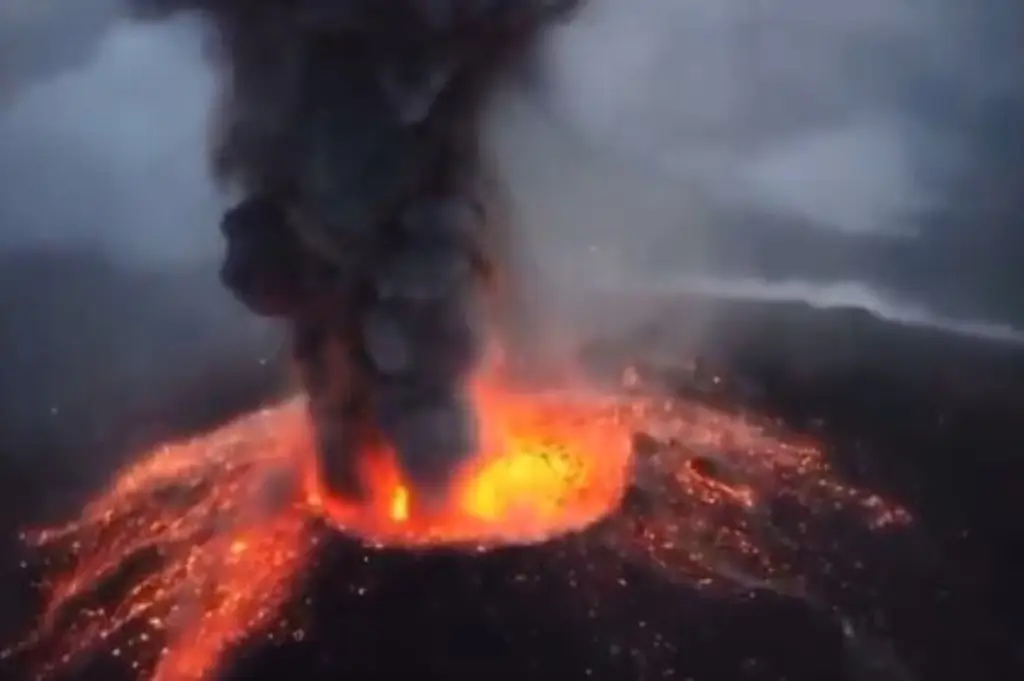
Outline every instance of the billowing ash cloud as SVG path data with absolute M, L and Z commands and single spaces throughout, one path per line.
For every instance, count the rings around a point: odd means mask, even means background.
M 358 493 L 358 456 L 381 438 L 390 442 L 407 474 L 425 490 L 442 489 L 458 462 L 476 450 L 475 419 L 467 396 L 467 382 L 481 357 L 484 328 L 483 291 L 495 280 L 494 271 L 506 273 L 498 234 L 489 233 L 494 195 L 480 148 L 483 110 L 506 73 L 523 59 L 540 33 L 574 3 L 539 0 L 395 2 L 385 5 L 367 0 L 277 2 L 160 0 L 136 3 L 154 16 L 191 9 L 208 24 L 216 73 L 220 82 L 210 163 L 218 181 L 240 199 L 220 221 L 228 248 L 221 275 L 227 285 L 254 313 L 287 319 L 329 481 L 346 492 Z
M 571 329 L 572 289 L 664 290 L 696 284 L 730 295 L 814 299 L 897 311 L 890 299 L 902 300 L 920 322 L 931 314 L 1024 322 L 1021 210 L 1024 103 L 1019 74 L 1021 7 L 1015 0 L 865 0 L 590 0 L 572 23 L 549 31 L 532 64 L 523 64 L 527 82 L 511 82 L 487 110 L 483 148 L 493 160 L 520 244 L 518 265 L 531 268 L 525 296 Z M 150 24 L 119 19 L 119 0 L 13 0 L 0 4 L 0 248 L 5 251 L 86 249 L 138 274 L 187 278 L 189 287 L 170 286 L 162 304 L 189 318 L 174 324 L 218 329 L 172 362 L 133 360 L 130 372 L 141 386 L 202 356 L 210 358 L 253 338 L 245 317 L 214 281 L 223 242 L 216 229 L 226 199 L 207 178 L 207 141 L 225 63 L 205 61 L 202 25 L 192 14 Z M 386 365 L 403 357 L 388 325 L 377 319 L 367 326 Z M 133 327 L 131 342 L 164 348 L 172 330 L 151 321 Z M 255 107 L 250 126 L 271 125 L 275 107 Z M 430 96 L 407 98 L 403 112 L 413 120 Z M 409 288 L 403 274 L 384 287 L 394 295 Z M 102 328 L 117 337 L 115 320 L 103 318 Z
M 654 225 L 632 240 L 652 243 L 667 262 L 698 260 L 702 267 L 749 276 L 868 280 L 960 315 L 1014 317 L 1022 307 L 1004 293 L 1018 287 L 1014 217 L 1020 214 L 1021 178 L 1017 159 L 1024 144 L 1019 66 L 1024 48 L 1016 32 L 1024 11 L 1014 0 L 910 0 L 851 2 L 836 0 L 725 0 L 713 3 L 694 0 L 589 0 L 577 20 L 549 36 L 537 86 L 527 96 L 558 124 L 556 148 L 566 149 L 573 134 L 580 138 L 571 168 L 586 179 L 567 178 L 582 206 L 582 191 L 621 207 L 639 205 L 639 215 Z M 0 107 L 38 78 L 90 63 L 80 78 L 116 78 L 87 58 L 101 40 L 124 41 L 122 31 L 138 31 L 139 51 L 130 68 L 153 88 L 166 67 L 195 76 L 173 78 L 166 88 L 178 108 L 208 75 L 197 64 L 191 39 L 140 27 L 106 33 L 119 1 L 14 0 L 0 6 Z M 535 124 L 519 122 L 513 166 L 528 168 L 517 180 L 527 192 L 532 179 L 557 164 Z M 75 111 L 87 96 L 105 114 L 127 116 L 153 106 L 143 87 L 138 97 L 89 97 L 82 89 L 54 93 L 52 110 Z M 1 130 L 3 137 L 17 136 L 26 150 L 47 137 L 53 125 L 37 110 L 25 117 L 39 124 Z M 199 115 L 165 115 L 160 135 L 202 136 Z M 614 201 L 603 182 L 627 175 L 641 188 Z M 183 182 L 174 204 L 190 211 L 203 191 Z M 552 212 L 565 224 L 572 208 L 531 208 L 537 223 Z M 561 186 L 550 183 L 533 204 L 553 204 Z M 579 209 L 581 219 L 604 211 L 598 198 Z M 67 133 L 77 145 L 87 133 L 80 124 Z M 119 165 L 118 151 L 109 151 L 103 162 Z M 37 158 L 41 173 L 59 161 Z M 69 166 L 60 172 L 76 178 L 87 173 Z M 4 234 L 16 229 L 5 219 Z M 960 258 L 966 244 L 972 257 Z

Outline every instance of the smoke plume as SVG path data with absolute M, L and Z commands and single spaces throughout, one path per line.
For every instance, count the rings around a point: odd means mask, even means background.
M 174 1 L 137 3 L 149 14 L 194 10 L 210 25 L 214 61 L 221 84 L 211 159 L 216 178 L 240 198 L 220 222 L 228 247 L 221 277 L 236 296 L 257 314 L 287 319 L 328 480 L 351 495 L 359 492 L 358 455 L 379 439 L 387 440 L 408 475 L 423 489 L 442 490 L 457 463 L 476 450 L 475 419 L 467 394 L 469 377 L 482 356 L 485 319 L 481 299 L 496 270 L 508 272 L 487 226 L 495 224 L 479 137 L 483 110 L 504 73 L 520 61 L 542 29 L 573 4 L 564 2 L 393 2 L 240 2 Z
M 556 338 L 574 327 L 578 299 L 596 291 L 669 292 L 694 288 L 731 296 L 811 300 L 818 305 L 854 305 L 918 323 L 967 318 L 1004 326 L 957 325 L 971 334 L 1024 322 L 1021 216 L 1024 99 L 1019 78 L 1021 8 L 1011 0 L 790 1 L 590 0 L 569 23 L 553 27 L 485 110 L 482 144 L 506 200 L 519 268 L 530 268 L 524 294 Z M 215 279 L 223 244 L 217 227 L 226 197 L 206 178 L 208 129 L 225 130 L 223 115 L 210 122 L 232 55 L 210 42 L 210 22 L 188 12 L 154 23 L 127 20 L 117 0 L 17 0 L 0 6 L 0 250 L 25 273 L 4 300 L 4 356 L 8 358 L 4 414 L 32 425 L 33 434 L 54 431 L 53 406 L 66 419 L 68 385 L 38 378 L 59 359 L 84 396 L 98 380 L 136 386 L 129 397 L 79 401 L 93 410 L 163 391 L 186 369 L 240 362 L 250 369 L 273 348 L 275 334 L 232 301 Z M 71 281 L 72 260 L 115 278 L 95 306 L 71 301 L 57 281 Z M 642 311 L 621 312 L 604 305 L 602 324 L 631 324 Z M 259 107 L 253 125 L 265 125 L 277 109 Z M 67 339 L 87 327 L 89 343 Z M 160 281 L 160 295 L 138 281 Z M 30 303 L 18 290 L 39 292 Z M 134 320 L 125 332 L 122 310 Z

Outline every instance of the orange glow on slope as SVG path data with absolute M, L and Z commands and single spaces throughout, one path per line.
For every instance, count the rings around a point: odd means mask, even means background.
M 629 429 L 595 401 L 514 396 L 491 386 L 478 390 L 484 449 L 459 478 L 450 500 L 438 515 L 415 517 L 411 492 L 387 456 L 371 457 L 365 473 L 374 494 L 367 504 L 356 505 L 320 494 L 312 432 L 300 400 L 240 418 L 205 436 L 161 447 L 120 473 L 111 486 L 68 525 L 29 537 L 38 547 L 54 546 L 72 553 L 74 569 L 53 580 L 41 626 L 27 645 L 54 640 L 56 647 L 44 674 L 71 663 L 96 646 L 124 638 L 115 650 L 140 668 L 153 667 L 153 681 L 204 681 L 217 674 L 226 654 L 254 632 L 273 632 L 278 612 L 308 563 L 314 543 L 311 529 L 318 518 L 374 543 L 529 543 L 583 527 L 617 508 L 627 477 Z M 121 598 L 111 609 L 90 602 L 96 590 L 109 584 L 123 586 Z M 146 566 L 139 576 L 130 569 L 139 562 Z
M 601 531 L 582 534 L 574 549 L 653 566 L 669 578 L 698 584 L 779 585 L 801 574 L 786 555 L 792 546 L 816 552 L 815 535 L 834 513 L 850 513 L 872 530 L 902 524 L 910 518 L 901 508 L 837 480 L 817 444 L 794 440 L 774 427 L 688 401 L 652 396 L 582 393 L 516 394 L 485 383 L 476 395 L 484 423 L 482 453 L 459 474 L 447 503 L 430 516 L 419 515 L 414 495 L 385 454 L 370 458 L 366 474 L 372 494 L 367 505 L 356 505 L 321 494 L 308 419 L 299 400 L 244 416 L 199 438 L 159 447 L 125 470 L 72 523 L 28 537 L 42 552 L 56 557 L 40 627 L 19 649 L 39 650 L 46 658 L 40 674 L 48 677 L 98 650 L 107 651 L 153 681 L 211 681 L 229 664 L 233 651 L 255 636 L 301 635 L 280 615 L 317 557 L 321 522 L 374 543 L 420 546 L 433 543 L 477 545 L 536 542 L 576 530 L 609 516 Z M 640 430 L 666 444 L 631 461 L 630 437 Z M 777 526 L 771 516 L 772 505 L 781 499 L 796 507 L 800 522 Z M 632 477 L 646 493 L 642 510 L 619 503 Z
M 109 645 L 114 656 L 127 658 L 134 669 L 152 668 L 152 681 L 197 681 L 217 675 L 226 654 L 255 631 L 273 632 L 280 607 L 291 595 L 294 582 L 303 574 L 311 544 L 307 514 L 288 492 L 292 463 L 288 449 L 262 446 L 279 428 L 297 425 L 297 408 L 253 414 L 201 438 L 161 447 L 121 472 L 109 488 L 85 508 L 78 519 L 61 528 L 40 531 L 27 538 L 41 548 L 53 547 L 69 554 L 74 566 L 49 582 L 46 607 L 37 631 L 24 645 L 45 646 L 49 655 L 40 675 L 45 676 L 76 662 L 99 645 Z M 112 587 L 120 595 L 111 602 L 99 602 L 97 592 Z

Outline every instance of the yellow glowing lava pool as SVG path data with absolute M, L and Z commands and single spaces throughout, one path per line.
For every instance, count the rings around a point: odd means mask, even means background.
M 483 384 L 477 387 L 475 402 L 480 416 L 481 450 L 458 474 L 449 496 L 439 508 L 426 516 L 412 512 L 414 491 L 403 478 L 392 457 L 385 453 L 368 457 L 362 475 L 370 500 L 357 505 L 325 494 L 319 482 L 315 460 L 307 458 L 303 476 L 306 502 L 338 529 L 380 545 L 476 544 L 480 545 L 533 543 L 585 528 L 617 509 L 629 477 L 632 429 L 615 403 L 609 401 L 604 409 L 595 410 L 593 398 L 578 402 L 570 395 L 528 396 Z M 299 451 L 314 452 L 308 441 L 298 446 Z M 302 442 L 303 434 L 299 427 L 295 443 Z

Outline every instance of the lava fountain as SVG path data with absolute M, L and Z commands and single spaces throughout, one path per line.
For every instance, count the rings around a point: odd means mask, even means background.
M 311 428 L 302 401 L 295 400 L 242 417 L 206 435 L 157 448 L 126 469 L 69 525 L 28 534 L 27 539 L 47 555 L 55 556 L 45 607 L 37 629 L 22 647 L 45 652 L 42 676 L 50 676 L 103 649 L 154 681 L 208 681 L 222 671 L 230 653 L 255 634 L 277 637 L 290 631 L 280 612 L 296 593 L 327 529 L 357 536 L 367 544 L 419 548 L 442 544 L 482 550 L 496 545 L 537 543 L 582 530 L 581 551 L 597 544 L 623 561 L 641 561 L 673 579 L 774 583 L 795 571 L 784 549 L 804 540 L 773 521 L 772 508 L 783 499 L 805 512 L 796 526 L 801 534 L 830 513 L 851 514 L 873 529 L 906 522 L 906 512 L 873 495 L 839 483 L 816 444 L 786 438 L 763 423 L 662 396 L 595 392 L 521 393 L 484 380 L 474 390 L 483 428 L 479 455 L 460 472 L 446 502 L 425 513 L 386 450 L 367 457 L 362 473 L 371 495 L 361 503 L 328 496 L 319 482 Z M 640 449 L 631 444 L 639 431 L 661 446 Z M 644 503 L 632 504 L 628 490 L 641 488 Z M 603 518 L 601 530 L 585 531 Z

